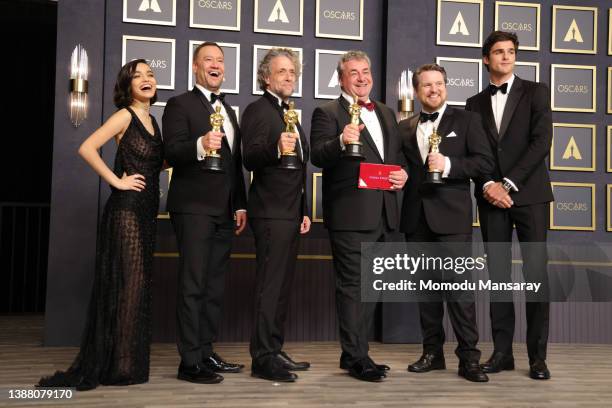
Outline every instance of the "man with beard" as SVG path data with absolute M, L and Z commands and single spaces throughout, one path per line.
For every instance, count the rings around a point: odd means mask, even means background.
M 441 243 L 435 248 L 453 257 L 465 256 L 464 251 L 472 239 L 472 204 L 470 196 L 470 179 L 489 172 L 493 167 L 493 156 L 486 140 L 479 115 L 447 106 L 446 71 L 438 64 L 427 64 L 418 68 L 412 78 L 413 86 L 422 107 L 421 113 L 401 122 L 399 126 L 408 163 L 410 178 L 406 186 L 402 208 L 401 231 L 405 233 L 407 242 L 423 243 L 428 242 Z M 479 366 L 480 352 L 477 348 L 478 335 L 474 303 L 469 293 L 442 293 L 439 297 L 433 293 L 431 300 L 419 302 L 419 310 L 423 343 L 423 353 L 419 360 L 407 367 L 409 372 L 424 373 L 433 370 L 446 368 L 443 347 L 445 336 L 443 325 L 444 306 L 442 300 L 446 300 L 449 316 L 458 342 L 456 353 L 459 358 L 459 375 L 470 381 L 485 382 L 489 380 Z M 435 169 L 441 172 L 441 184 L 427 184 L 427 172 Z M 430 152 L 431 136 L 434 131 L 441 137 L 438 152 Z M 450 278 L 446 275 L 444 279 L 453 279 L 456 271 L 449 271 Z

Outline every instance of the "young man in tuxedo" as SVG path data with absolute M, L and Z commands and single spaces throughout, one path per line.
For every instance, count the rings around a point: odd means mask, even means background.
M 403 200 L 400 230 L 405 233 L 407 242 L 418 242 L 457 243 L 448 245 L 449 256 L 461 256 L 456 247 L 472 241 L 472 204 L 470 196 L 470 179 L 491 171 L 493 167 L 493 157 L 484 133 L 479 115 L 447 106 L 446 75 L 444 68 L 436 64 L 426 64 L 417 69 L 412 80 L 417 97 L 422 106 L 422 112 L 399 123 L 408 165 L 410 178 L 406 186 Z M 436 298 L 418 303 L 423 341 L 423 353 L 419 360 L 408 366 L 408 371 L 422 373 L 446 367 L 443 349 L 445 337 L 443 325 L 444 306 L 442 300 L 446 300 L 450 319 L 458 342 L 456 353 L 459 358 L 459 375 L 473 382 L 485 382 L 489 379 L 482 371 L 479 365 L 480 352 L 477 348 L 478 335 L 474 303 L 470 296 L 454 296 Z M 433 168 L 441 171 L 442 184 L 426 185 L 427 172 Z M 435 128 L 441 139 L 438 153 L 430 152 L 430 136 Z
M 253 330 L 250 346 L 253 376 L 275 381 L 293 382 L 298 376 L 290 371 L 309 369 L 310 364 L 306 362 L 295 362 L 282 349 L 284 341 L 284 327 L 294 276 L 300 235 L 309 232 L 311 222 L 308 216 L 305 184 L 309 150 L 308 143 L 299 122 L 295 123 L 296 133 L 287 133 L 284 116 L 289 108 L 288 101 L 300 76 L 301 66 L 297 54 L 288 48 L 272 48 L 264 57 L 259 65 L 257 74 L 260 87 L 264 92 L 263 96 L 246 107 L 242 117 L 244 166 L 254 174 L 248 197 L 249 222 L 255 237 L 257 268 Z M 281 156 L 282 152 L 294 152 L 298 169 L 281 168 Z
M 220 92 L 224 73 L 224 52 L 216 43 L 204 42 L 194 51 L 192 68 L 196 78 L 196 86 L 190 91 L 169 99 L 163 115 L 163 130 L 166 159 L 173 168 L 173 176 L 168 195 L 167 204 L 177 238 L 179 253 L 179 276 L 177 300 L 177 343 L 181 361 L 178 372 L 178 379 L 198 383 L 218 383 L 224 378 L 217 373 L 239 372 L 244 366 L 226 362 L 214 352 L 212 344 L 216 337 L 223 299 L 226 272 L 229 266 L 232 236 L 240 234 L 246 226 L 246 197 L 242 167 L 240 132 L 235 113 Z M 206 152 L 215 149 L 221 156 L 223 172 L 207 172 L 202 167 Z M 213 132 L 209 118 L 219 106 L 224 119 L 221 132 Z
M 484 242 L 493 244 L 487 247 L 489 271 L 491 280 L 503 282 L 511 281 L 511 244 L 514 224 L 520 244 L 523 261 L 523 274 L 526 281 L 537 281 L 542 283 L 542 293 L 548 294 L 546 241 L 549 215 L 549 203 L 553 197 L 545 161 L 551 147 L 552 135 L 552 117 L 549 99 L 549 91 L 545 85 L 521 79 L 514 74 L 518 40 L 515 34 L 495 30 L 486 40 L 482 48 L 483 61 L 489 72 L 491 85 L 480 93 L 467 100 L 466 109 L 480 113 L 486 133 L 486 138 L 495 154 L 495 168 L 477 179 L 475 193 L 478 203 L 480 221 Z M 515 323 L 514 305 L 510 299 L 492 299 L 490 310 L 494 349 L 492 356 L 483 366 L 485 372 L 494 373 L 515 368 L 512 347 Z M 527 345 L 530 367 L 529 376 L 534 379 L 549 379 L 550 373 L 545 362 L 549 324 L 549 304 L 546 299 L 539 298 L 526 302 L 527 330 Z
M 339 98 L 317 107 L 313 113 L 311 129 L 312 163 L 322 169 L 324 223 L 329 232 L 336 278 L 336 303 L 342 350 L 339 367 L 349 370 L 351 376 L 363 381 L 382 381 L 389 366 L 375 364 L 368 355 L 368 337 L 376 303 L 364 303 L 360 301 L 361 279 L 360 272 L 361 242 L 388 242 L 398 226 L 399 218 L 397 191 L 402 189 L 407 178 L 405 170 L 392 171 L 389 176 L 391 191 L 358 189 L 360 162 L 343 156 L 347 143 L 361 141 L 365 162 L 370 163 L 403 165 L 405 161 L 401 149 L 401 144 L 394 112 L 382 103 L 369 100 L 373 82 L 369 57 L 363 51 L 349 51 L 342 56 L 337 67 L 342 93 Z M 359 125 L 352 124 L 348 106 L 354 103 L 361 105 Z

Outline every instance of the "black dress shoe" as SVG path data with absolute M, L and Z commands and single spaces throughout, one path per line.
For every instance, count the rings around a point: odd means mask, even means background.
M 359 360 L 349 367 L 349 375 L 357 379 L 364 381 L 374 382 L 378 382 L 382 381 L 385 377 L 385 373 L 383 371 L 379 371 L 369 358 L 364 358 Z
M 310 366 L 310 362 L 296 362 L 288 355 L 284 351 L 280 351 L 276 356 L 278 360 L 282 363 L 282 367 L 287 370 L 292 371 L 301 371 L 308 370 Z
M 182 363 L 179 366 L 177 378 L 180 380 L 182 380 L 194 383 L 205 384 L 212 384 L 219 383 L 223 381 L 223 377 L 204 366 L 196 365 L 189 366 Z
M 460 363 L 458 373 L 458 375 L 465 378 L 466 380 L 474 382 L 488 382 L 489 380 L 488 376 L 485 374 L 477 361 L 469 362 Z
M 486 362 L 480 365 L 484 373 L 497 373 L 503 370 L 514 370 L 514 360 L 512 355 L 508 355 L 500 352 L 494 352 L 490 358 Z
M 252 376 L 272 381 L 281 382 L 293 382 L 299 377 L 295 374 L 290 372 L 282 366 L 282 364 L 279 359 L 275 358 L 275 356 L 271 356 L 257 360 L 252 362 Z
M 548 380 L 551 376 L 546 364 L 544 360 L 535 360 L 530 366 L 529 374 L 530 378 L 534 379 L 543 380 Z
M 408 365 L 408 371 L 417 373 L 421 373 L 428 372 L 434 370 L 441 370 L 446 369 L 445 360 L 444 356 L 442 355 L 431 353 L 424 353 L 419 360 L 412 364 Z
M 202 361 L 203 365 L 209 369 L 214 372 L 223 373 L 236 373 L 240 372 L 244 368 L 244 364 L 239 364 L 229 363 L 225 361 L 217 354 L 213 352 L 210 356 Z
M 350 368 L 350 364 L 348 362 L 348 355 L 343 352 L 340 359 L 340 363 L 339 367 L 342 369 L 347 370 Z M 386 376 L 385 372 L 390 370 L 390 366 L 383 364 L 379 364 L 375 363 L 369 356 L 367 357 L 370 361 L 379 371 L 383 372 Z

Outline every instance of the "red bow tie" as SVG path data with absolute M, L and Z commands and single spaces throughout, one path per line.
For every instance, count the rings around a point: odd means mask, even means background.
M 373 111 L 375 108 L 375 104 L 372 102 L 363 102 L 362 100 L 358 100 L 357 102 L 359 106 L 365 107 L 368 111 Z

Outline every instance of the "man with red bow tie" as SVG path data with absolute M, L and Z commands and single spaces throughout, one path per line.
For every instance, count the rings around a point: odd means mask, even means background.
M 373 84 L 370 60 L 366 53 L 359 51 L 349 51 L 342 56 L 337 67 L 338 76 L 342 91 L 340 98 L 317 107 L 313 113 L 311 128 L 311 158 L 313 165 L 323 168 L 323 201 L 324 223 L 329 232 L 336 276 L 336 301 L 342 351 L 340 367 L 348 370 L 351 376 L 363 381 L 380 381 L 385 377 L 388 366 L 375 364 L 368 355 L 368 336 L 376 303 L 362 303 L 360 299 L 360 263 L 362 242 L 383 242 L 391 240 L 391 234 L 397 231 L 399 220 L 399 210 L 397 192 L 402 189 L 408 177 L 403 169 L 390 172 L 388 180 L 391 185 L 390 190 L 358 189 L 360 161 L 345 157 L 346 146 L 356 142 L 361 142 L 361 152 L 366 163 L 401 165 L 405 163 L 394 112 L 382 103 L 369 100 Z M 359 124 L 351 124 L 350 104 L 361 104 Z

